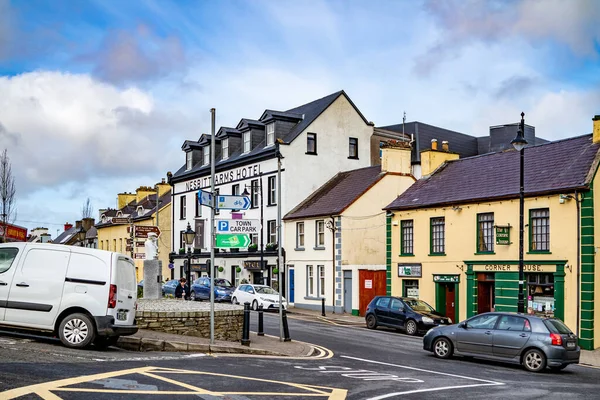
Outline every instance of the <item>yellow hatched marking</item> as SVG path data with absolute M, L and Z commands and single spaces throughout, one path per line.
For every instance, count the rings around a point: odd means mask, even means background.
M 44 400 L 60 400 L 62 399 L 58 396 L 52 393 L 48 390 L 41 390 L 43 391 L 38 391 L 36 394 Z
M 140 374 L 148 377 L 160 380 L 176 385 L 180 386 L 198 393 L 205 394 L 211 394 L 209 395 L 219 396 L 219 395 L 207 390 L 199 388 L 195 386 L 180 382 L 148 372 L 141 372 Z

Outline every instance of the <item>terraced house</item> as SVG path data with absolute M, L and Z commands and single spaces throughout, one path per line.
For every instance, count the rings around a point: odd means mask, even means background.
M 460 320 L 487 311 L 516 311 L 518 294 L 519 218 L 519 153 L 513 150 L 445 161 L 417 182 L 387 207 L 387 258 L 388 292 L 394 295 L 412 295 L 427 301 L 454 320 Z M 600 307 L 596 306 L 596 293 L 600 293 L 598 274 L 600 261 L 595 238 L 600 236 L 600 195 L 596 192 L 599 185 L 597 173 L 600 159 L 600 115 L 593 118 L 593 134 L 585 135 L 525 148 L 525 226 L 524 245 L 525 297 L 527 312 L 534 314 L 553 315 L 561 319 L 579 335 L 581 346 L 586 349 L 600 348 Z

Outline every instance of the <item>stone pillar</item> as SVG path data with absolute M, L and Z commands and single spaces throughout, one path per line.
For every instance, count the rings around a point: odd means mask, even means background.
M 144 260 L 143 273 L 144 282 L 143 293 L 143 299 L 158 299 L 162 297 L 162 278 L 161 274 L 162 268 L 162 261 L 158 260 Z

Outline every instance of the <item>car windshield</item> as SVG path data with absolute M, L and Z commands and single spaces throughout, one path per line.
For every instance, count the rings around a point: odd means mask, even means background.
M 215 279 L 214 282 L 215 286 L 219 286 L 228 288 L 234 286 L 226 279 Z
M 544 321 L 549 330 L 553 333 L 565 334 L 569 334 L 572 333 L 570 329 L 561 321 L 556 319 L 549 319 Z
M 426 303 L 424 301 L 418 300 L 404 300 L 404 301 L 409 307 L 415 311 L 428 312 L 434 311 L 434 309 Z
M 255 289 L 257 293 L 264 294 L 277 294 L 279 293 L 270 287 L 266 286 L 256 286 Z

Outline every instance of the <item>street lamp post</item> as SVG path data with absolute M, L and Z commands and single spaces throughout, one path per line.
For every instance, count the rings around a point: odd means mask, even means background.
M 191 228 L 190 223 L 188 222 L 186 231 L 183 232 L 184 239 L 187 249 L 186 257 L 187 261 L 186 279 L 188 284 L 191 288 L 191 264 L 192 254 L 191 247 L 193 244 L 195 237 L 195 232 Z
M 79 242 L 81 247 L 83 247 L 86 245 L 84 244 L 86 236 L 86 232 L 84 228 L 82 226 L 77 233 L 77 239 Z
M 525 313 L 523 288 L 524 284 L 524 262 L 523 258 L 524 246 L 524 239 L 523 241 L 524 233 L 524 148 L 528 143 L 524 136 L 524 111 L 521 114 L 521 120 L 517 136 L 511 142 L 515 149 L 520 152 L 520 170 L 519 215 L 520 218 L 519 223 L 519 287 L 517 307 L 517 313 Z

